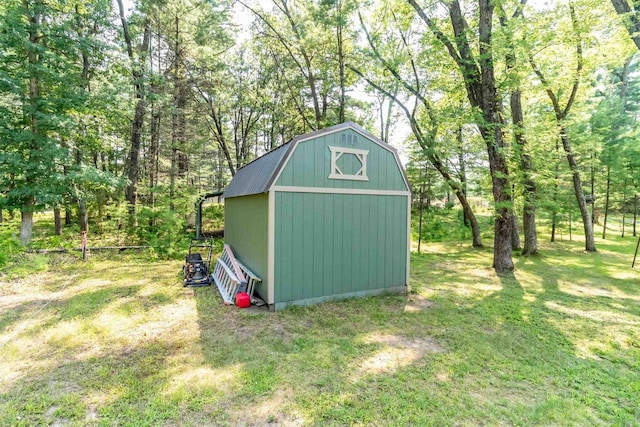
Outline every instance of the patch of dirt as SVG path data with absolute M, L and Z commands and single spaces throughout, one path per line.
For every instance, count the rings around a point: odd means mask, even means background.
M 371 356 L 360 363 L 355 371 L 355 375 L 352 379 L 356 380 L 366 375 L 389 373 L 418 361 L 427 353 L 437 353 L 444 352 L 444 348 L 435 340 L 429 337 L 411 338 L 389 334 L 382 335 L 376 334 L 372 334 L 365 338 L 364 342 L 370 344 L 381 344 L 382 348 Z
M 60 407 L 59 405 L 54 405 L 50 407 L 49 407 L 45 413 L 45 416 L 48 418 L 52 418 L 55 413 Z
M 240 411 L 241 416 L 233 421 L 233 425 L 252 426 L 274 426 L 293 427 L 305 425 L 305 419 L 287 410 L 287 404 L 293 400 L 293 396 L 291 390 L 278 390 L 272 395 L 261 401 L 251 406 L 247 406 L 244 411 Z
M 432 307 L 436 304 L 432 301 L 428 300 L 420 295 L 414 295 L 416 294 L 407 296 L 407 300 L 403 312 L 418 312 Z
M 440 382 L 448 382 L 450 379 L 449 373 L 447 372 L 440 372 L 436 374 L 435 378 Z
M 88 409 L 85 418 L 85 422 L 90 423 L 98 420 L 98 412 L 95 406 L 91 405 Z
M 412 349 L 422 354 L 443 352 L 444 348 L 434 339 L 430 337 L 412 338 L 396 335 L 387 334 L 385 335 L 380 335 L 374 334 L 364 339 L 365 343 L 380 343 L 390 348 L 403 349 L 403 348 Z

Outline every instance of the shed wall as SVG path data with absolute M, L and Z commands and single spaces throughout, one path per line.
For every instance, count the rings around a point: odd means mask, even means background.
M 396 288 L 407 284 L 407 196 L 360 194 L 287 193 L 289 192 L 275 192 L 274 281 L 275 304 L 280 304 L 336 296 Z
M 267 296 L 268 282 L 267 272 L 268 268 L 268 194 L 255 195 L 229 198 L 225 199 L 225 243 L 229 244 L 237 258 L 253 272 L 261 278 L 262 282 L 257 290 L 261 297 L 266 300 Z
M 313 187 L 400 191 L 409 191 L 406 185 L 401 171 L 393 153 L 351 129 L 320 136 L 306 141 L 301 141 L 295 149 L 276 182 L 277 186 Z M 329 179 L 331 158 L 330 146 L 365 150 L 369 151 L 367 158 L 367 171 L 368 181 L 361 181 L 337 179 Z M 345 171 L 359 168 L 358 160 L 354 161 L 353 156 L 344 156 L 339 160 L 340 166 Z

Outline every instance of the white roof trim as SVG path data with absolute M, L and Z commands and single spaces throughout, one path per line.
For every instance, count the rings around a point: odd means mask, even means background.
M 340 194 L 363 195 L 399 196 L 409 196 L 412 194 L 408 191 L 398 190 L 388 190 L 366 189 L 343 188 L 321 187 L 284 186 L 274 186 L 270 191 L 279 192 L 304 193 Z

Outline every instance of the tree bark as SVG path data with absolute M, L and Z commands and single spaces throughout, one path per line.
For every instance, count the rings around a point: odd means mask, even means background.
M 462 191 L 466 199 L 467 193 L 467 181 L 466 166 L 464 145 L 463 136 L 463 131 L 462 126 L 458 126 L 456 133 L 459 151 L 458 152 L 459 174 L 459 179 Z M 470 222 L 466 212 L 463 211 L 463 223 L 467 228 L 470 224 Z
M 552 221 L 551 236 L 550 241 L 555 243 L 555 239 L 558 222 L 558 198 L 559 188 L 560 170 L 560 166 L 559 162 L 556 162 L 555 167 L 553 192 L 552 201 Z M 560 148 L 559 140 L 556 139 L 555 147 L 556 153 L 556 158 L 559 158 Z
M 35 47 L 41 45 L 41 35 L 39 29 L 41 24 L 42 16 L 41 12 L 42 6 L 42 0 L 35 1 L 31 12 L 31 6 L 27 0 L 23 0 L 23 4 L 26 11 L 29 22 L 29 41 L 32 47 L 28 50 L 29 75 L 29 92 L 27 112 L 31 134 L 30 140 L 29 155 L 29 160 L 35 162 L 39 149 L 39 145 L 37 140 L 40 133 L 38 118 L 38 106 L 40 94 L 40 84 L 38 74 L 38 70 L 42 65 L 42 59 Z M 21 210 L 21 219 L 20 244 L 24 246 L 28 245 L 31 240 L 33 223 L 33 213 L 36 201 L 34 195 L 28 195 Z M 28 176 L 27 180 L 31 186 L 35 186 L 32 176 Z
M 78 219 L 80 227 L 81 232 L 88 232 L 88 214 L 87 209 L 86 202 L 85 198 L 81 196 L 77 198 L 78 210 Z M 79 167 L 83 164 L 83 158 L 82 153 L 78 148 L 76 151 L 76 162 Z
M 603 224 L 603 229 L 602 238 L 605 239 L 606 237 L 606 232 L 607 222 L 609 210 L 610 191 L 611 175 L 611 169 L 609 165 L 607 167 L 606 194 L 605 195 L 605 204 Z
M 342 124 L 345 120 L 346 87 L 345 70 L 344 52 L 343 39 L 343 13 L 342 6 L 343 8 L 342 0 L 338 0 L 338 21 L 336 26 L 336 30 L 338 53 L 339 82 L 340 88 L 339 103 L 338 122 Z
M 422 232 L 423 224 L 423 211 L 424 189 L 424 184 L 422 183 L 420 188 L 419 201 L 419 226 L 418 233 L 419 231 L 418 240 L 418 253 L 421 253 Z
M 124 14 L 124 9 L 122 0 L 117 0 L 127 52 L 131 63 L 131 70 L 133 79 L 132 83 L 135 91 L 136 103 L 133 121 L 132 120 L 130 139 L 130 147 L 125 168 L 128 183 L 125 190 L 125 196 L 129 206 L 130 224 L 136 226 L 135 214 L 138 195 L 137 188 L 139 176 L 139 161 L 142 133 L 146 108 L 146 100 L 144 84 L 146 60 L 146 55 L 149 50 L 150 38 L 151 31 L 149 18 L 144 20 L 144 27 L 143 40 L 140 46 L 138 58 L 135 57 L 127 20 Z
M 510 271 L 514 268 L 512 257 L 511 238 L 512 221 L 511 217 L 512 201 L 508 179 L 509 171 L 504 151 L 503 124 L 500 112 L 501 103 L 498 96 L 495 79 L 492 43 L 492 27 L 494 15 L 494 2 L 490 0 L 479 0 L 478 42 L 480 55 L 475 56 L 468 38 L 470 27 L 466 21 L 458 0 L 452 0 L 448 5 L 449 16 L 455 37 L 451 40 L 439 29 L 437 25 L 414 0 L 408 0 L 432 33 L 445 47 L 450 56 L 456 63 L 463 78 L 469 102 L 473 108 L 479 108 L 482 113 L 482 118 L 477 124 L 487 148 L 491 176 L 495 210 L 493 268 L 499 273 Z
M 512 215 L 512 229 L 511 240 L 512 250 L 521 250 L 521 243 L 519 233 L 519 227 L 517 215 L 513 214 Z
M 524 119 L 521 100 L 521 92 L 518 88 L 511 93 L 510 100 L 510 106 L 514 128 L 514 138 L 517 148 L 522 176 L 523 192 L 524 197 L 522 218 L 523 222 L 524 245 L 520 254 L 526 256 L 534 255 L 538 253 L 536 222 L 536 211 L 537 189 L 536 184 L 532 177 L 533 167 L 531 156 L 527 153 L 526 140 L 524 133 Z
M 634 196 L 634 206 L 633 225 L 633 236 L 636 237 L 636 228 L 638 209 L 638 195 L 637 192 Z
M 161 113 L 160 109 L 153 104 L 152 103 L 151 112 L 152 110 L 151 119 L 149 158 L 149 184 L 152 191 L 151 203 L 153 204 L 153 189 L 158 184 L 159 162 L 159 149 L 160 135 Z
M 19 241 L 22 246 L 27 246 L 30 242 L 32 237 L 33 219 L 33 214 L 34 200 L 31 196 L 26 202 L 24 206 L 21 210 L 21 225 Z
M 55 206 L 57 207 L 54 207 L 54 234 L 58 236 L 62 235 L 61 212 L 59 206 Z
M 564 125 L 561 125 L 560 132 L 561 140 L 572 175 L 574 191 L 583 222 L 585 237 L 585 250 L 588 252 L 596 252 L 593 225 L 584 193 L 577 163 L 574 153 L 572 151 L 570 141 Z
M 72 224 L 72 213 L 69 203 L 71 203 L 71 201 L 67 200 L 65 203 L 65 225 L 67 226 Z
M 624 183 L 623 186 L 623 194 L 622 215 L 622 224 L 621 237 L 623 237 L 624 239 L 625 233 L 625 225 L 627 206 L 627 188 L 628 178 L 625 177 Z
M 594 165 L 595 161 L 595 157 L 596 157 L 594 153 L 591 154 L 590 177 L 590 199 L 589 203 L 591 207 L 591 220 L 593 225 L 597 224 L 598 220 L 595 208 L 595 169 Z
M 519 162 L 522 176 L 523 192 L 524 203 L 522 217 L 523 223 L 524 245 L 521 251 L 521 255 L 528 256 L 537 254 L 538 250 L 536 224 L 536 208 L 537 190 L 535 182 L 532 177 L 534 171 L 531 158 L 527 151 L 527 143 L 524 130 L 524 118 L 522 104 L 521 81 L 516 78 L 510 92 L 510 107 L 513 126 L 516 156 Z M 507 38 L 507 51 L 505 62 L 507 72 L 517 76 L 515 71 L 517 59 L 513 39 L 512 30 L 509 26 L 509 19 L 502 8 L 500 19 L 501 26 L 506 29 L 505 34 Z M 526 0 L 521 0 L 510 19 L 516 19 L 521 17 Z M 517 222 L 514 221 L 514 229 L 517 233 Z
M 492 44 L 492 28 L 494 5 L 492 0 L 479 0 L 479 60 L 481 74 L 480 87 L 481 100 L 479 104 L 482 111 L 484 120 L 479 128 L 487 147 L 489 160 L 496 214 L 494 222 L 495 226 L 494 241 L 494 255 L 493 266 L 498 273 L 513 270 L 511 238 L 512 218 L 512 201 L 509 183 L 509 171 L 507 161 L 503 151 L 504 145 L 502 127 L 503 123 L 500 114 L 500 105 L 496 88 L 494 70 Z M 452 19 L 460 13 L 459 6 L 456 0 L 454 0 L 455 12 Z

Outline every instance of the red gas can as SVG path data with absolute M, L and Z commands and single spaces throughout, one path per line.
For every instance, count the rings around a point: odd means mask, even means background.
M 251 303 L 250 298 L 250 296 L 245 292 L 240 292 L 236 294 L 236 306 L 239 308 L 244 308 L 249 307 Z

